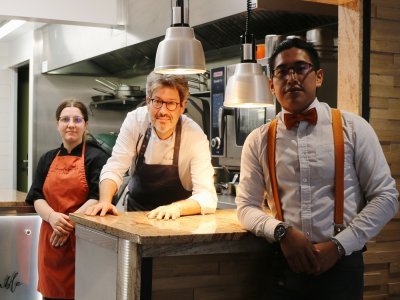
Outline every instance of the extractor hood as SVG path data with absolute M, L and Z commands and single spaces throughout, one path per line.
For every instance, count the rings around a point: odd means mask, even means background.
M 257 8 L 253 10 L 251 28 L 258 43 L 263 43 L 265 35 L 270 34 L 295 35 L 303 35 L 308 30 L 319 27 L 329 27 L 336 32 L 338 23 L 337 6 L 314 3 L 306 3 L 294 7 L 291 3 L 295 0 L 281 0 L 277 1 L 258 1 Z M 160 36 L 140 42 L 66 66 L 49 71 L 48 74 L 80 75 L 128 77 L 147 74 L 154 68 L 154 62 L 158 44 L 164 37 Z M 246 16 L 244 0 L 243 12 L 202 24 L 193 26 L 196 37 L 202 43 L 207 63 L 229 58 L 240 57 L 240 36 L 243 32 Z

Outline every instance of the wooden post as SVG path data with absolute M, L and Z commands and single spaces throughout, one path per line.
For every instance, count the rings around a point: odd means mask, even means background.
M 361 114 L 361 107 L 362 101 L 361 97 L 362 93 L 362 49 L 363 45 L 362 26 L 362 0 L 357 0 L 338 6 L 339 25 L 338 34 L 338 94 L 337 107 L 344 110 L 352 112 L 359 115 Z

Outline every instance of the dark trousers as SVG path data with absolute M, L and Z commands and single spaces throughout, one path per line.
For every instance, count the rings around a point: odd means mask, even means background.
M 318 276 L 314 276 L 305 274 L 298 274 L 291 271 L 280 249 L 276 248 L 272 257 L 272 261 L 269 261 L 266 266 L 269 270 L 263 299 L 270 300 L 343 300 L 361 300 L 363 297 L 363 288 L 364 283 L 363 278 L 364 269 L 363 256 L 361 251 L 351 254 L 340 259 L 335 266 L 326 272 Z

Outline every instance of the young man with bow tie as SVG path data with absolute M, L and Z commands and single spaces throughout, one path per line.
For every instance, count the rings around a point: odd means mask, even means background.
M 323 71 L 320 67 L 318 54 L 311 45 L 299 39 L 291 39 L 283 42 L 276 48 L 269 61 L 270 73 L 270 89 L 282 106 L 282 110 L 273 121 L 253 131 L 248 137 L 242 151 L 240 183 L 236 200 L 239 220 L 244 227 L 273 244 L 274 254 L 267 267 L 270 272 L 266 285 L 268 299 L 363 299 L 363 258 L 362 253 L 366 243 L 379 232 L 398 210 L 398 192 L 378 139 L 370 125 L 357 115 L 331 108 L 317 99 L 316 92 L 323 82 Z M 264 198 L 271 212 L 264 211 Z

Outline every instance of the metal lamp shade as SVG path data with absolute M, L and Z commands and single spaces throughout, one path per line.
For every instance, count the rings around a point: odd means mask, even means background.
M 236 66 L 234 74 L 229 79 L 225 91 L 224 106 L 229 107 L 240 107 L 244 108 L 261 107 L 271 106 L 274 105 L 273 100 L 268 92 L 269 87 L 268 86 L 267 77 L 263 74 L 261 65 L 257 63 L 241 63 Z
M 166 32 L 165 39 L 159 43 L 156 55 L 154 72 L 158 73 L 167 74 L 194 74 L 202 73 L 206 72 L 204 52 L 201 43 L 195 38 L 193 29 L 189 27 L 169 27 Z

